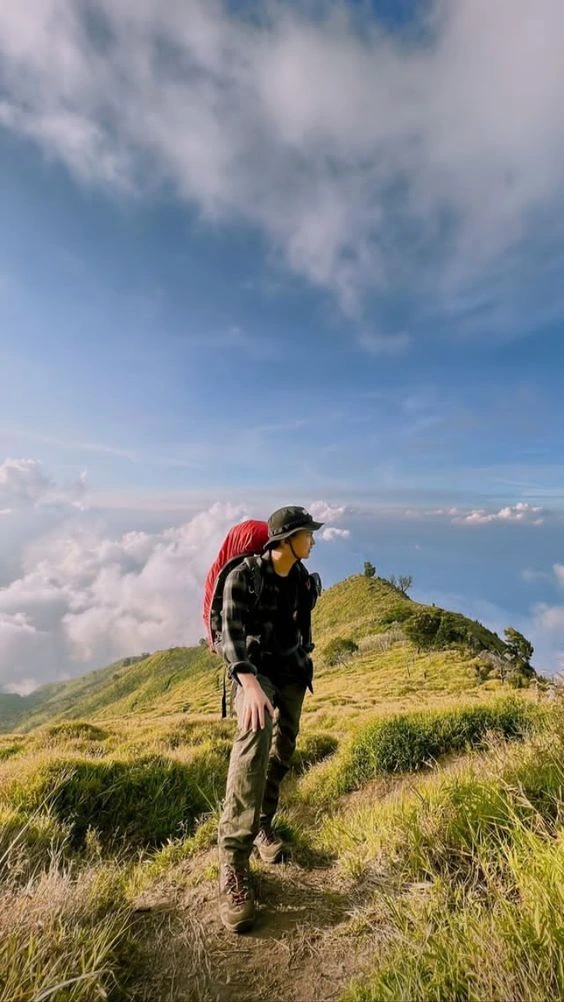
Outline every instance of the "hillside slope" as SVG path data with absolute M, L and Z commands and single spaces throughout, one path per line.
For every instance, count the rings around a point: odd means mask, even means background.
M 354 575 L 328 589 L 321 597 L 314 612 L 313 623 L 316 646 L 316 696 L 322 697 L 325 712 L 333 705 L 361 710 L 391 699 L 409 705 L 421 692 L 450 694 L 476 688 L 477 678 L 472 650 L 459 644 L 448 650 L 419 651 L 407 640 L 401 629 L 416 613 L 437 611 L 413 601 L 383 579 Z M 0 730 L 26 730 L 51 720 L 64 719 L 110 719 L 136 714 L 169 714 L 181 712 L 218 713 L 220 704 L 222 673 L 221 661 L 203 646 L 160 651 L 144 657 L 127 658 L 71 681 L 44 686 L 27 698 L 4 694 L 0 702 Z M 337 667 L 325 665 L 322 653 L 328 641 L 341 636 L 354 639 L 361 650 L 349 661 Z M 482 649 L 500 653 L 505 646 L 498 636 L 459 614 L 449 614 L 464 634 L 473 630 Z

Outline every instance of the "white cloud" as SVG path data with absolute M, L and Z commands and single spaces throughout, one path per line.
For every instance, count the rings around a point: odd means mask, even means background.
M 475 525 L 488 524 L 494 522 L 505 522 L 529 524 L 538 526 L 543 524 L 544 520 L 545 509 L 539 506 L 532 506 L 524 502 L 519 502 L 512 506 L 506 506 L 495 512 L 488 512 L 484 509 L 474 510 L 460 516 L 456 516 L 453 520 L 456 524 Z
M 447 508 L 439 508 L 428 511 L 425 514 L 433 516 L 442 516 L 446 515 L 451 516 L 458 516 L 460 510 L 455 506 L 451 506 Z
M 139 651 L 193 643 L 205 632 L 201 618 L 203 582 L 226 531 L 247 514 L 244 507 L 218 503 L 176 528 L 168 528 L 156 533 L 128 532 L 115 539 L 106 537 L 102 526 L 83 525 L 73 528 L 63 527 L 28 548 L 24 562 L 24 575 L 0 591 L 0 683 L 22 685 L 22 679 L 33 677 L 40 681 L 59 676 L 71 666 L 80 663 L 84 670 Z
M 550 652 L 549 658 L 552 666 L 556 666 L 557 670 L 564 668 L 564 605 L 539 602 L 532 607 L 532 622 L 531 633 L 533 638 L 537 638 L 538 646 Z M 564 586 L 564 565 L 555 563 L 552 569 L 558 585 Z
M 514 505 L 509 505 L 495 511 L 489 511 L 485 509 L 471 509 L 465 510 L 455 506 L 442 507 L 424 510 L 420 509 L 406 509 L 402 512 L 406 518 L 449 518 L 452 524 L 465 525 L 482 525 L 494 523 L 512 523 L 539 526 L 544 524 L 545 516 L 549 513 L 543 507 L 530 505 L 524 502 L 519 502 Z M 523 572 L 524 576 L 528 572 Z
M 562 633 L 562 638 L 564 641 L 564 606 L 550 605 L 546 603 L 539 603 L 534 608 L 535 616 L 540 626 L 544 629 L 550 632 Z
M 338 0 L 300 7 L 279 2 L 235 12 L 227 0 L 195 0 L 157 5 L 153 0 L 30 0 L 24 5 L 3 4 L 0 10 L 0 124 L 37 142 L 49 155 L 59 157 L 80 181 L 130 193 L 159 182 L 172 183 L 179 195 L 212 220 L 241 220 L 259 229 L 295 272 L 336 293 L 345 309 L 354 311 L 364 290 L 400 283 L 425 270 L 426 251 L 449 230 L 444 286 L 454 303 L 462 301 L 455 291 L 478 274 L 491 275 L 493 262 L 525 234 L 535 211 L 559 204 L 564 176 L 564 66 L 561 56 L 564 33 L 564 8 L 559 0 L 461 0 L 453 5 L 436 0 L 424 26 L 424 44 L 400 41 L 367 18 L 360 31 L 354 28 L 359 9 Z M 395 342 L 375 340 L 372 348 L 386 351 Z
M 320 500 L 321 501 L 314 501 L 309 505 L 308 509 L 314 520 L 324 522 L 335 522 L 340 520 L 347 511 L 347 506 L 332 505 Z
M 320 537 L 325 541 L 331 542 L 340 538 L 345 539 L 350 537 L 350 530 L 337 528 L 338 527 L 329 527 L 320 531 Z
M 15 686 L 7 691 L 20 692 L 19 686 L 29 669 L 29 664 L 40 664 L 42 657 L 47 678 L 53 667 L 45 650 L 45 645 L 49 638 L 43 634 L 31 621 L 27 613 L 21 611 L 11 612 L 0 609 L 0 688 L 4 681 L 11 683 Z
M 37 460 L 21 458 L 17 459 L 8 458 L 0 466 L 0 504 L 10 504 L 9 508 L 3 508 L 0 514 L 8 515 L 19 509 L 46 505 L 53 506 L 67 506 L 82 507 L 86 489 L 86 475 L 84 471 L 75 482 L 66 486 L 58 486 L 43 470 L 41 463 Z
M 0 503 L 15 506 L 30 504 L 35 504 L 53 488 L 53 482 L 45 475 L 39 462 L 31 459 L 12 459 L 8 458 L 0 466 Z

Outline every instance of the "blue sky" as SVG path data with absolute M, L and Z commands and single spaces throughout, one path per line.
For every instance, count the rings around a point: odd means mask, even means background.
M 564 71 L 561 64 L 564 16 L 558 3 L 461 1 L 457 6 L 377 3 L 169 4 L 96 1 L 86 9 L 78 0 L 38 0 L 37 10 L 0 12 L 0 332 L 3 358 L 0 415 L 1 683 L 25 691 L 44 679 L 78 673 L 119 654 L 198 639 L 200 581 L 232 518 L 264 514 L 288 501 L 318 506 L 333 528 L 314 554 L 328 585 L 373 559 L 382 573 L 413 573 L 414 597 L 460 608 L 499 630 L 511 622 L 534 640 L 539 668 L 556 672 L 564 659 L 562 405 L 564 214 L 562 210 Z

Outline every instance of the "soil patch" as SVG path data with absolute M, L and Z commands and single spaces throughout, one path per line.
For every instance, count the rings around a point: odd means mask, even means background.
M 254 874 L 258 903 L 257 921 L 252 931 L 243 935 L 229 934 L 221 924 L 217 909 L 217 881 L 209 879 L 173 892 L 172 898 L 140 902 L 140 908 L 148 909 L 142 917 L 143 949 L 148 961 L 142 981 L 130 996 L 133 1002 L 269 1002 L 335 1002 L 350 979 L 369 969 L 375 931 L 365 934 L 351 933 L 351 917 L 361 905 L 363 892 L 345 879 L 334 865 L 308 869 L 294 861 L 270 867 L 260 864 Z M 195 865 L 188 883 L 195 879 L 204 862 L 201 858 Z

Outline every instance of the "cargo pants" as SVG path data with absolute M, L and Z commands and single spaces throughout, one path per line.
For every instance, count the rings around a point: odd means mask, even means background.
M 218 832 L 219 862 L 245 866 L 250 856 L 254 840 L 260 828 L 271 823 L 278 806 L 280 783 L 288 771 L 295 747 L 306 686 L 300 682 L 276 687 L 268 678 L 259 674 L 258 681 L 275 709 L 274 719 L 265 711 L 265 727 L 256 731 L 242 729 L 242 716 L 244 700 L 243 688 L 237 682 L 234 703 L 239 722 L 231 753 L 223 810 Z

